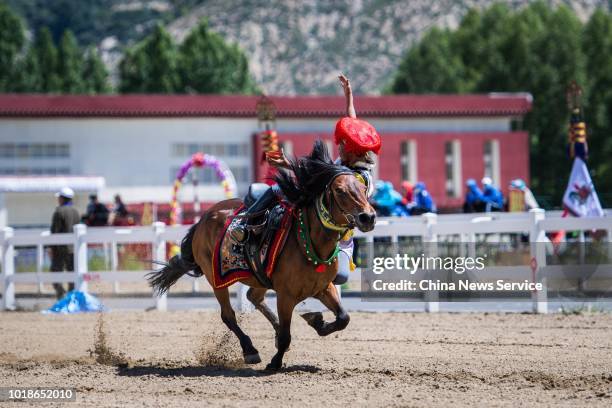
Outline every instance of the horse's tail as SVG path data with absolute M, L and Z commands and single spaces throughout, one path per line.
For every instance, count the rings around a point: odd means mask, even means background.
M 156 294 L 161 295 L 167 292 L 171 286 L 175 284 L 183 275 L 188 274 L 192 276 L 198 277 L 203 275 L 202 271 L 195 261 L 192 246 L 193 237 L 198 224 L 197 222 L 189 230 L 187 234 L 183 239 L 181 243 L 181 254 L 173 256 L 167 263 L 158 262 L 165 267 L 157 271 L 152 272 L 146 275 L 147 280 Z M 194 271 L 194 274 L 189 274 L 189 271 Z

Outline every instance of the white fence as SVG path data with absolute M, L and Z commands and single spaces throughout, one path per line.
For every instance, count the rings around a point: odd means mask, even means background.
M 162 223 L 156 223 L 151 227 L 129 227 L 123 228 L 107 227 L 89 228 L 80 224 L 75 226 L 74 233 L 62 234 L 51 234 L 47 231 L 17 230 L 6 228 L 0 230 L 0 241 L 2 273 L 0 283 L 2 298 L 0 310 L 15 309 L 15 283 L 37 284 L 74 282 L 77 289 L 86 290 L 88 281 L 126 282 L 144 282 L 144 275 L 155 268 L 139 271 L 117 271 L 117 245 L 128 243 L 149 243 L 152 247 L 153 261 L 166 261 L 166 243 L 180 241 L 190 226 L 167 227 Z M 442 237 L 451 235 L 458 236 L 461 242 L 469 243 L 471 251 L 475 251 L 476 234 L 501 234 L 524 233 L 529 235 L 531 255 L 535 266 L 513 266 L 513 277 L 530 280 L 536 275 L 546 289 L 532 293 L 533 311 L 540 313 L 547 313 L 546 279 L 555 273 L 555 268 L 546 266 L 546 250 L 544 245 L 536 245 L 537 242 L 548 242 L 545 233 L 562 230 L 574 231 L 607 230 L 608 241 L 612 235 L 612 216 L 593 218 L 562 218 L 559 212 L 547 212 L 537 209 L 527 213 L 455 214 L 446 215 L 424 214 L 420 217 L 398 218 L 380 218 L 373 232 L 357 233 L 356 238 L 365 238 L 366 242 L 373 242 L 376 237 L 390 237 L 391 243 L 398 243 L 399 237 L 420 237 L 421 241 L 435 243 Z M 74 272 L 42 272 L 44 249 L 48 245 L 74 245 Z M 111 247 L 111 269 L 107 271 L 88 272 L 88 244 L 103 244 Z M 15 273 L 15 247 L 37 247 L 37 271 Z M 426 292 L 425 310 L 431 312 L 440 310 L 436 292 Z M 238 308 L 247 311 L 246 288 L 241 284 L 237 292 Z M 612 268 L 608 265 L 598 268 L 598 277 L 612 278 Z M 167 299 L 165 295 L 155 299 L 157 310 L 167 310 Z M 495 267 L 486 268 L 488 277 L 494 277 L 497 272 Z M 504 273 L 508 273 L 508 267 L 504 267 Z

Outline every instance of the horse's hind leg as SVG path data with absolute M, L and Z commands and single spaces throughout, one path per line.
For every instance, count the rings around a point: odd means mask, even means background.
M 235 314 L 230 302 L 229 290 L 226 287 L 221 289 L 215 289 L 214 293 L 221 307 L 221 316 L 222 320 L 226 325 L 238 338 L 243 352 L 244 360 L 246 364 L 256 364 L 262 361 L 257 350 L 253 345 L 249 336 L 244 333 L 238 325 Z
M 316 296 L 325 306 L 335 314 L 336 318 L 334 322 L 325 322 L 321 312 L 312 312 L 301 315 L 309 325 L 315 329 L 320 336 L 325 336 L 337 331 L 343 330 L 348 325 L 350 318 L 348 314 L 340 304 L 339 297 L 335 286 L 331 282 L 326 289 Z
M 279 320 L 277 316 L 269 307 L 265 302 L 265 294 L 268 290 L 264 288 L 250 288 L 247 292 L 247 298 L 254 306 L 257 310 L 261 312 L 264 316 L 271 324 L 276 332 L 277 334 L 279 330 Z

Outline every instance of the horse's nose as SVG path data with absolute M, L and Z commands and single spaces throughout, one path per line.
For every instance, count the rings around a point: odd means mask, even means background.
M 363 212 L 359 214 L 358 215 L 358 222 L 360 226 L 364 227 L 368 230 L 374 229 L 373 228 L 375 223 L 376 217 L 376 213 L 374 212 Z

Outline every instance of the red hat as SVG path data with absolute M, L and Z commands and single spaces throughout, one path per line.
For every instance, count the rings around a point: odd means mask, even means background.
M 381 140 L 379 135 L 374 127 L 366 121 L 355 118 L 345 117 L 338 121 L 336 125 L 334 139 L 336 144 L 339 144 L 343 141 L 347 152 L 351 152 L 361 156 L 369 151 L 378 154 L 381 146 Z

